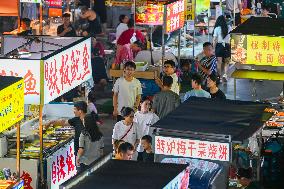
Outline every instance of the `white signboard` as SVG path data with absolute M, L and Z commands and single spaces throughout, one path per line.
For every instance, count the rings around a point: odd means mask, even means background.
M 38 165 L 39 161 L 38 160 L 30 159 L 29 160 L 25 159 L 21 159 L 20 161 L 21 167 L 20 177 L 24 182 L 24 188 L 27 189 L 37 189 L 38 179 Z M 0 158 L 0 169 L 2 170 L 5 168 L 7 168 L 11 170 L 11 173 L 16 173 L 16 159 L 14 158 Z
M 79 85 L 86 81 L 92 77 L 91 60 L 91 40 L 90 38 L 72 47 L 67 49 L 44 61 L 44 94 L 45 92 L 44 103 L 46 104 L 51 101 L 74 88 Z
M 72 177 L 77 174 L 76 167 L 74 151 L 74 140 L 71 140 L 73 141 L 69 143 L 64 146 L 54 153 L 52 156 L 48 157 L 47 161 L 48 173 L 47 171 L 48 188 L 51 189 L 59 189 L 60 184 L 64 183 L 66 181 Z
M 192 158 L 205 159 L 221 161 L 229 161 L 230 159 L 230 147 L 229 143 L 225 143 L 213 142 L 196 140 L 186 139 L 167 137 L 159 136 L 155 136 L 155 154 L 159 154 L 175 156 L 188 157 Z
M 0 59 L 0 75 L 5 76 L 9 76 L 22 77 L 24 78 L 25 86 L 25 93 L 24 103 L 27 104 L 39 104 L 40 102 L 40 60 L 31 60 L 11 59 Z
M 41 3 L 41 0 L 20 0 L 21 3 Z

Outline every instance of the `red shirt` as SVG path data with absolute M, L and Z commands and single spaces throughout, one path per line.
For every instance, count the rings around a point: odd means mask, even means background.
M 125 61 L 133 61 L 134 57 L 134 55 L 132 49 L 130 48 L 130 44 L 129 43 L 122 46 L 118 49 L 117 54 L 116 52 L 115 64 L 120 64 L 124 62 Z
M 134 28 L 131 28 L 127 30 L 122 33 L 117 41 L 118 46 L 119 45 L 122 45 L 129 44 L 134 32 Z M 142 42 L 143 43 L 145 42 L 145 38 L 141 31 L 137 30 L 136 31 L 136 38 Z

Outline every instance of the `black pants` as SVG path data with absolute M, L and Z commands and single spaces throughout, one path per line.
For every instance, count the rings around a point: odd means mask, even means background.
M 77 167 L 78 172 L 80 173 L 84 171 L 88 168 L 88 166 L 82 163 L 80 163 L 80 167 Z

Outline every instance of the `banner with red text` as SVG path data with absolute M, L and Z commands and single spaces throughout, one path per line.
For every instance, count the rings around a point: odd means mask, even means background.
M 229 161 L 230 159 L 230 147 L 229 143 L 225 143 L 213 142 L 197 140 L 186 139 L 167 137 L 159 136 L 155 136 L 155 154 L 160 154 L 174 156 L 188 157 L 193 158 L 204 159 L 222 161 Z
M 48 174 L 47 178 L 48 182 L 48 188 L 51 189 L 59 189 L 60 184 L 64 183 L 66 181 L 72 177 L 77 173 L 75 160 L 74 147 L 74 142 L 72 139 L 72 142 L 70 142 L 50 156 L 47 160 L 47 164 L 48 170 L 47 174 Z
M 44 103 L 46 104 L 51 101 L 67 92 L 86 81 L 92 78 L 91 59 L 91 38 L 89 38 L 51 57 L 44 61 Z
M 180 0 L 173 3 L 166 5 L 167 10 L 166 23 L 166 33 L 169 33 L 179 29 L 183 27 L 184 26 L 185 16 L 184 12 L 185 10 L 185 5 L 184 0 Z
M 25 87 L 24 94 L 24 103 L 27 104 L 40 104 L 40 60 L 32 60 L 10 59 L 0 59 L 0 75 L 5 76 L 11 76 L 20 77 L 24 78 Z

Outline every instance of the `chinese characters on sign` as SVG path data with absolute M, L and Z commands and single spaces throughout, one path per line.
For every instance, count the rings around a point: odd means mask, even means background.
M 7 129 L 19 121 L 24 118 L 24 98 L 23 100 L 24 94 L 24 82 L 22 78 L 21 80 L 5 88 L 0 91 L 0 133 L 5 130 Z
M 7 59 L 0 59 L 0 75 L 5 76 L 7 76 L 24 77 L 25 89 L 24 96 L 25 94 L 24 103 L 27 104 L 39 104 L 40 102 L 40 61 L 38 60 L 27 60 L 11 59 L 10 58 L 8 62 Z
M 163 23 L 163 15 L 164 11 L 163 4 L 160 3 L 156 4 L 151 4 L 146 1 L 139 1 L 136 3 L 135 12 L 135 18 L 136 24 L 141 25 L 162 25 Z
M 247 64 L 267 65 L 276 66 L 284 66 L 284 38 L 280 37 L 276 37 L 256 36 L 252 36 L 248 35 L 247 38 Z
M 222 161 L 229 161 L 230 159 L 230 148 L 229 143 L 223 143 L 204 141 L 186 139 L 157 136 L 155 138 L 155 153 L 158 154 L 187 157 L 203 159 L 206 159 Z
M 91 40 L 90 38 L 86 40 L 44 61 L 44 74 L 45 98 L 44 103 L 48 103 L 58 97 L 91 78 L 92 74 L 91 69 Z
M 169 33 L 179 29 L 183 27 L 184 25 L 184 20 L 185 20 L 184 16 L 185 5 L 184 0 L 180 0 L 173 3 L 166 5 L 167 9 L 166 24 L 166 33 Z
M 185 0 L 185 20 L 194 20 L 195 16 L 194 5 L 194 0 Z
M 62 148 L 55 153 L 54 152 L 53 156 L 48 159 L 48 166 L 51 168 L 50 173 L 50 179 L 47 180 L 50 180 L 50 189 L 58 189 L 60 184 L 61 184 L 69 179 L 76 174 L 75 156 L 74 153 L 74 142 L 72 142 Z
M 47 6 L 56 7 L 62 7 L 62 0 L 48 0 L 45 2 L 49 5 Z

